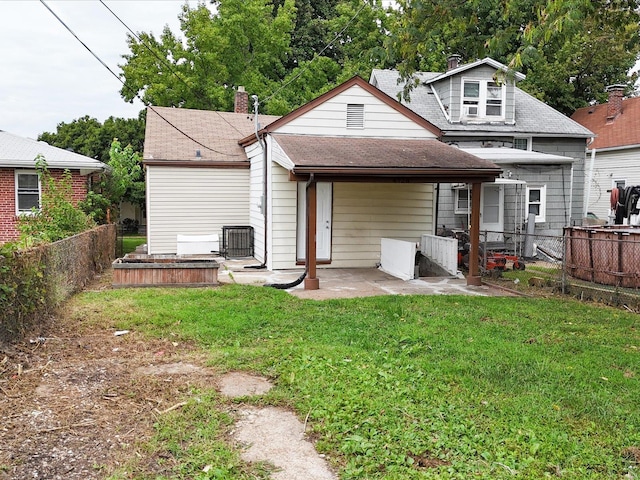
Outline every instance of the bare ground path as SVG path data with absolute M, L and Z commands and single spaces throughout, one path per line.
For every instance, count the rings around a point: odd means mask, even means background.
M 57 318 L 49 321 L 45 328 L 23 343 L 0 347 L 0 480 L 44 479 L 87 480 L 104 478 L 133 456 L 144 457 L 145 470 L 149 475 L 162 474 L 172 458 L 155 458 L 135 447 L 140 440 L 151 437 L 154 421 L 166 412 L 177 409 L 193 388 L 217 388 L 225 395 L 259 395 L 265 391 L 265 380 L 245 376 L 222 378 L 217 371 L 206 367 L 204 354 L 195 347 L 169 339 L 149 340 L 134 332 L 116 336 L 114 327 L 89 327 L 69 321 L 64 311 Z M 243 457 L 248 461 L 267 461 L 276 467 L 272 477 L 278 479 L 297 478 L 286 471 L 286 464 L 317 473 L 317 479 L 334 478 L 310 444 L 305 442 L 300 421 L 291 412 L 267 410 L 262 411 L 236 404 L 232 412 L 239 419 L 230 442 L 238 442 L 238 447 L 254 452 L 256 446 L 273 444 L 284 435 L 280 453 L 297 457 L 276 458 L 277 452 L 255 457 Z M 106 288 L 110 279 L 104 278 L 91 288 Z M 283 414 L 289 423 L 284 432 L 275 430 L 284 428 Z M 306 444 L 296 451 L 295 440 Z

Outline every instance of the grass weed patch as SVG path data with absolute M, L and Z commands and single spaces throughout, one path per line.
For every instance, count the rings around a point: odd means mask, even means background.
M 635 478 L 638 467 L 633 457 L 623 453 L 640 446 L 640 414 L 636 404 L 640 395 L 640 341 L 635 314 L 561 299 L 484 298 L 453 296 L 391 296 L 344 300 L 306 301 L 272 289 L 234 285 L 215 289 L 126 289 L 81 295 L 78 300 L 107 308 L 114 302 L 130 306 L 126 311 L 111 312 L 117 328 L 143 330 L 154 336 L 177 336 L 201 344 L 217 367 L 258 371 L 272 378 L 276 386 L 263 401 L 293 406 L 301 418 L 309 417 L 307 429 L 317 441 L 317 447 L 340 469 L 342 479 L 507 478 Z M 158 441 L 165 446 L 172 441 L 158 427 Z M 201 401 L 212 409 L 220 408 L 214 396 Z M 180 462 L 207 454 L 194 453 Z
M 123 255 L 129 253 L 134 252 L 137 247 L 146 243 L 146 236 L 132 235 L 126 235 L 122 237 L 122 251 Z

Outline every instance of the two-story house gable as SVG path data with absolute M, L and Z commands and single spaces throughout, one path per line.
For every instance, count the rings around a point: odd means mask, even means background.
M 489 240 L 504 240 L 500 232 L 520 231 L 530 218 L 534 218 L 536 234 L 559 234 L 564 226 L 581 223 L 586 142 L 594 135 L 590 131 L 517 87 L 517 83 L 525 78 L 523 74 L 511 71 L 501 63 L 489 58 L 462 65 L 458 64 L 459 57 L 453 55 L 449 59 L 447 72 L 418 72 L 415 76 L 417 81 L 408 98 L 400 101 L 441 130 L 440 140 L 491 161 L 502 168 L 502 175 L 495 182 L 483 184 L 480 229 L 493 233 L 488 234 Z M 437 194 L 437 225 L 466 230 L 470 225 L 469 189 L 466 183 L 439 184 Z M 396 70 L 373 70 L 370 82 L 389 95 L 397 98 L 404 84 Z

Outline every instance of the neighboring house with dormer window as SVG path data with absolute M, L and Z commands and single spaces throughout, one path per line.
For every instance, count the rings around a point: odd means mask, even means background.
M 530 214 L 534 214 L 536 234 L 560 234 L 564 226 L 582 223 L 585 153 L 587 142 L 594 135 L 591 131 L 520 89 L 516 84 L 525 78 L 524 74 L 509 71 L 506 65 L 488 58 L 459 66 L 459 56 L 451 56 L 446 73 L 420 72 L 414 74 L 418 84 L 410 91 L 410 98 L 402 103 L 440 129 L 440 140 L 494 163 L 502 168 L 502 175 L 495 182 L 483 184 L 480 229 L 495 232 L 517 231 L 523 228 Z M 470 222 L 470 191 L 466 183 L 439 184 L 437 195 L 437 225 L 453 229 L 468 229 Z M 402 90 L 404 83 L 396 70 L 373 70 L 369 82 L 395 99 Z M 504 239 L 501 234 L 489 234 L 489 240 L 500 241 Z
M 69 170 L 72 178 L 73 201 L 77 202 L 85 198 L 89 187 L 88 183 L 90 175 L 105 169 L 106 165 L 97 160 L 59 148 L 50 145 L 46 143 L 14 135 L 0 130 L 0 243 L 17 239 L 19 235 L 16 225 L 19 215 L 29 215 L 33 208 L 39 208 L 41 201 L 42 188 L 39 176 L 35 167 L 35 160 L 38 155 L 42 155 L 46 160 L 50 173 L 54 179 L 60 178 L 65 170 Z
M 588 146 L 585 190 L 587 199 L 585 212 L 591 212 L 601 219 L 614 220 L 611 210 L 611 189 L 618 187 L 623 189 L 640 185 L 640 97 L 624 98 L 625 85 L 614 85 L 607 87 L 609 95 L 608 103 L 580 108 L 572 115 L 573 119 L 591 130 L 597 135 L 594 141 Z

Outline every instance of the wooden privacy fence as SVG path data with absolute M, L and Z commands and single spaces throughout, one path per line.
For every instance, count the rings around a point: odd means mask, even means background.
M 53 243 L 39 246 L 31 249 L 12 252 L 0 256 L 0 343 L 18 340 L 35 328 L 63 301 L 82 288 L 98 273 L 108 268 L 115 257 L 116 227 L 111 224 L 97 227 L 88 231 Z

